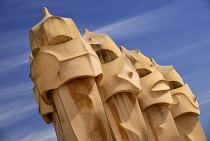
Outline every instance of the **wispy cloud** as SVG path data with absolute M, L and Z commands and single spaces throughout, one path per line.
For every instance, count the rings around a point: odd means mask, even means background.
M 14 57 L 6 59 L 0 60 L 0 72 L 3 72 L 19 66 L 29 62 L 29 58 L 28 55 L 29 57 L 29 52 L 27 52 L 27 53 L 19 55 L 19 56 Z
M 170 4 L 164 7 L 161 7 L 153 11 L 130 18 L 128 18 L 122 19 L 116 22 L 105 26 L 95 30 L 92 32 L 99 33 L 105 33 L 109 35 L 113 38 L 116 39 L 125 37 L 127 38 L 129 37 L 130 38 L 133 36 L 139 36 L 149 34 L 158 30 L 162 30 L 162 28 L 168 28 L 172 26 L 175 26 L 174 21 L 173 15 L 182 12 L 178 10 L 185 8 L 184 7 L 188 4 L 186 2 L 182 2 L 182 6 L 180 6 L 180 1 L 178 1 Z M 176 25 L 178 24 L 176 21 Z
M 170 52 L 165 52 L 163 56 L 162 54 L 164 53 L 162 51 L 158 52 L 155 53 L 153 57 L 158 59 L 159 61 L 161 60 L 165 60 L 180 57 L 178 56 L 183 56 L 183 54 L 185 54 L 193 50 L 198 50 L 196 49 L 200 48 L 198 49 L 205 48 L 210 44 L 210 40 L 208 39 L 204 39 L 200 40 L 194 41 L 189 44 L 185 45 L 180 46 L 182 47 L 176 48 L 174 50 L 170 50 Z
M 1 32 L 0 35 L 1 39 L 0 40 L 1 41 L 0 44 L 0 50 L 2 51 L 6 51 L 10 50 L 17 49 L 21 50 L 23 47 L 23 46 L 27 45 L 28 47 L 29 43 L 28 37 L 29 35 L 29 29 L 27 28 L 22 28 L 24 29 L 13 30 L 9 30 Z M 5 52 L 0 52 L 3 53 Z
M 26 97 L 25 94 L 29 94 L 32 95 L 32 87 L 33 87 L 32 83 L 27 82 L 21 84 L 12 86 L 5 88 L 0 89 L 1 104 L 0 113 L 0 121 L 1 129 L 5 129 L 13 127 L 15 124 L 19 123 L 24 120 L 29 118 L 31 116 L 36 112 L 37 113 L 38 112 L 38 108 L 33 97 L 33 96 Z M 17 131 L 13 131 L 13 135 L 9 137 L 9 140 L 14 141 L 57 141 L 56 135 L 54 129 L 55 128 L 49 128 L 49 126 L 48 129 L 42 127 L 38 130 L 30 129 L 24 127 Z M 10 100 L 10 98 L 13 98 L 16 97 L 15 100 Z
M 12 135 L 6 138 L 7 140 L 14 141 L 57 141 L 57 138 L 53 127 L 51 126 L 47 128 L 45 128 L 41 127 L 37 129 L 30 128 L 30 130 L 26 128 L 20 128 L 19 130 L 15 130 Z
M 20 84 L 12 86 L 11 86 L 4 88 L 0 89 L 0 92 L 1 100 L 6 99 L 12 97 L 19 96 L 23 96 L 24 94 L 28 94 L 30 92 L 31 94 L 33 86 L 32 83 L 28 82 L 26 82 L 21 84 Z
M 112 38 L 116 39 L 124 37 L 132 37 L 127 35 L 138 35 L 147 34 L 152 31 L 156 29 L 156 27 L 154 21 L 155 21 L 165 15 L 165 14 L 160 11 L 163 9 L 158 9 L 158 10 L 148 13 L 135 17 L 131 18 L 123 19 L 114 23 L 110 24 L 100 28 L 93 31 L 95 33 L 105 33 L 111 36 Z
M 37 105 L 32 100 L 20 99 L 19 100 L 13 101 L 9 103 L 4 103 L 6 104 L 1 103 L 0 114 L 0 120 L 1 128 L 8 127 L 26 118 L 32 114 L 34 113 L 32 111 L 36 109 L 37 107 Z
M 55 128 L 50 128 L 46 130 L 41 129 L 36 131 L 34 131 L 31 133 L 30 133 L 24 137 L 16 139 L 18 141 L 57 141 L 56 135 L 54 129 Z M 27 131 L 26 132 L 27 134 Z
M 32 83 L 28 82 L 26 82 L 24 83 L 4 88 L 1 88 L 0 91 L 1 102 L 0 115 L 0 121 L 1 127 L 7 127 L 16 123 L 29 116 L 34 113 L 32 111 L 36 109 L 37 107 L 37 106 L 34 99 L 32 99 L 33 95 L 32 92 L 32 87 L 33 87 Z M 31 99 L 30 99 L 27 97 L 22 97 L 27 94 Z M 15 116 L 15 120 L 10 120 L 14 118 Z
M 29 57 L 28 57 L 30 53 L 29 51 L 28 35 L 28 29 L 23 29 L 19 30 L 15 30 L 2 32 L 0 34 L 1 39 L 0 40 L 0 72 L 3 72 L 8 70 L 19 66 L 28 62 L 29 62 Z M 15 53 L 14 51 L 15 49 Z
M 207 92 L 202 92 L 202 94 L 197 97 L 199 102 L 200 107 L 202 105 L 206 105 L 204 104 L 210 103 L 210 90 L 205 91 Z

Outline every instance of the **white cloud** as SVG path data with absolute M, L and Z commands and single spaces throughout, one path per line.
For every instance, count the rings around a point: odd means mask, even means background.
M 210 101 L 210 90 L 205 91 L 207 92 L 203 92 L 197 97 L 199 102 L 199 105 L 202 106 L 208 103 L 209 105 Z
M 1 51 L 5 51 L 16 49 L 22 50 L 20 49 L 22 49 L 24 45 L 29 45 L 29 39 L 28 41 L 29 31 L 31 29 L 25 28 L 21 29 L 15 30 L 8 30 L 0 33 L 0 34 L 1 39 L 0 46 Z M 0 52 L 2 53 L 4 52 Z
M 161 13 L 161 9 L 158 9 L 158 10 L 148 13 L 135 17 L 131 18 L 123 19 L 114 23 L 110 24 L 100 28 L 93 31 L 95 33 L 105 33 L 109 35 L 113 38 L 115 39 L 125 37 L 131 37 L 132 33 L 134 35 L 140 35 L 148 33 L 156 29 L 156 27 L 154 21 L 155 21 L 159 18 L 161 18 L 164 14 Z
M 20 128 L 19 130 L 15 130 L 11 136 L 7 137 L 7 140 L 14 141 L 57 141 L 57 138 L 53 127 L 52 126 L 47 128 L 42 128 L 36 129 L 30 128 L 30 130 L 26 128 Z
M 32 83 L 28 82 L 17 85 L 11 86 L 5 88 L 1 88 L 0 91 L 1 102 L 0 115 L 0 119 L 1 127 L 4 127 L 9 126 L 20 121 L 21 120 L 29 116 L 34 112 L 31 112 L 37 108 L 37 106 L 34 99 L 26 99 L 28 98 L 23 96 L 25 95 L 29 95 L 30 93 L 31 97 L 33 97 L 32 92 L 32 87 L 33 87 Z M 15 116 L 15 120 L 10 120 L 14 118 Z M 17 97 L 17 96 L 21 96 L 22 97 Z M 13 98 L 13 100 L 10 99 Z M 15 97 L 15 101 L 14 99 Z
M 28 39 L 27 29 L 20 29 L 22 30 L 17 30 L 4 32 L 0 33 L 1 38 L 0 47 L 0 54 L 1 58 L 0 63 L 0 72 L 6 71 L 13 68 L 17 67 L 28 62 L 29 62 L 29 53 L 30 55 L 29 48 L 26 46 L 29 46 Z M 24 49 L 27 47 L 27 50 Z M 15 53 L 13 52 L 16 51 Z
M 1 100 L 10 98 L 12 97 L 23 96 L 27 94 L 27 95 L 32 93 L 33 84 L 29 82 L 26 82 L 24 83 L 12 86 L 7 87 L 5 88 L 1 88 L 0 91 Z
M 0 124 L 2 128 L 10 126 L 26 118 L 32 114 L 34 113 L 32 111 L 36 109 L 37 107 L 37 106 L 34 101 L 31 100 L 19 99 L 20 100 L 12 101 L 9 103 L 4 103 L 6 104 L 1 103 L 0 114 Z
M 187 3 L 183 1 L 181 6 L 179 0 L 178 2 L 174 2 L 164 7 L 159 8 L 155 10 L 135 17 L 122 19 L 114 23 L 105 26 L 100 28 L 93 31 L 95 33 L 105 33 L 109 35 L 113 38 L 115 39 L 120 38 L 130 38 L 133 36 L 139 36 L 148 34 L 152 32 L 156 32 L 158 30 L 162 30 L 162 28 L 167 28 L 173 26 L 175 26 L 179 23 L 173 24 L 176 19 L 172 18 L 174 14 L 180 13 L 182 9 L 186 7 Z
M 27 54 L 23 54 L 19 56 L 18 56 L 3 60 L 0 61 L 0 72 L 6 71 L 19 66 L 29 62 L 29 53 L 25 53 Z
M 180 12 L 178 8 L 172 4 L 167 6 L 153 11 L 145 14 L 130 18 L 126 18 L 109 25 L 103 27 L 95 30 L 92 32 L 101 33 L 106 33 L 114 39 L 121 38 L 130 38 L 133 36 L 139 36 L 148 34 L 152 32 L 173 26 L 173 11 Z M 1 104 L 0 113 L 0 123 L 1 127 L 6 127 L 14 124 L 26 118 L 31 115 L 33 110 L 34 112 L 37 107 L 34 101 L 24 99 L 19 99 L 11 103 Z M 53 128 L 50 128 L 46 130 L 41 130 L 29 131 L 25 129 L 20 131 L 21 136 L 17 135 L 12 135 L 15 137 L 10 141 L 57 141 L 56 136 Z M 25 34 L 25 33 L 29 31 L 24 31 L 24 39 L 21 33 L 17 34 L 19 31 L 9 32 L 6 34 L 0 34 L 1 37 L 3 37 L 0 49 L 1 52 L 14 46 L 17 46 L 17 48 L 20 48 L 28 42 L 28 39 Z M 6 59 L 0 60 L 0 73 L 14 68 L 29 62 L 28 56 L 30 53 L 29 51 L 16 56 L 10 56 Z M 28 83 L 24 83 L 15 86 L 7 87 L 9 88 L 0 89 L 0 93 L 1 99 L 6 99 L 14 96 L 26 94 L 27 92 L 32 91 L 32 84 Z M 197 48 L 201 44 L 206 44 L 210 42 L 204 39 L 203 42 L 196 42 L 199 44 L 192 44 L 191 49 L 186 46 L 180 49 L 173 52 L 173 56 L 186 52 L 192 49 Z M 210 102 L 209 91 L 204 94 L 198 97 L 199 103 L 202 106 Z M 156 56 L 163 59 L 172 55 L 172 52 L 165 54 L 163 58 L 161 58 L 163 56 Z M 166 24 L 161 25 L 163 21 Z M 180 5 L 180 9 L 184 4 Z M 12 43 L 10 40 L 7 39 L 12 39 Z
M 54 129 L 55 128 L 50 128 L 46 130 L 41 129 L 37 131 L 32 131 L 34 132 L 30 133 L 24 137 L 20 139 L 17 139 L 17 141 L 57 141 L 56 135 Z
M 202 48 L 206 47 L 210 44 L 210 40 L 208 39 L 204 39 L 200 40 L 197 40 L 196 42 L 196 40 L 192 42 L 191 43 L 186 45 L 182 45 L 181 47 L 177 48 L 174 50 L 170 50 L 170 52 L 165 52 L 164 55 L 162 55 L 163 53 L 156 52 L 154 56 L 154 58 L 156 58 L 160 60 L 158 61 L 162 60 L 166 60 L 168 57 L 168 59 L 177 58 L 179 56 L 183 56 L 183 54 L 185 54 L 190 51 L 193 50 L 201 49 Z

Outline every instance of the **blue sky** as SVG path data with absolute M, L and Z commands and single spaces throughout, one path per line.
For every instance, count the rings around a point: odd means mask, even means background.
M 92 32 L 106 33 L 115 41 L 118 46 L 125 46 L 128 50 L 139 49 L 146 56 L 155 59 L 158 64 L 163 65 L 173 65 L 182 77 L 185 83 L 188 83 L 198 100 L 200 106 L 201 114 L 199 118 L 208 139 L 210 140 L 210 83 L 210 0 L 204 0 L 144 0 L 122 1 L 124 0 L 104 1 L 100 0 L 96 1 L 92 0 L 62 0 L 58 1 L 54 0 L 38 0 L 34 1 L 22 0 L 0 0 L 0 84 L 0 141 L 57 141 L 56 136 L 52 124 L 47 125 L 38 113 L 38 109 L 32 91 L 33 85 L 29 77 L 29 61 L 28 56 L 30 53 L 29 39 L 28 37 L 30 28 L 37 24 L 43 17 L 42 9 L 45 5 L 52 15 L 71 18 L 73 19 L 82 34 L 85 28 Z

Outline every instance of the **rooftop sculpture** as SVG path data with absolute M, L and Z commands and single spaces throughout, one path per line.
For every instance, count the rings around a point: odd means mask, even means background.
M 85 30 L 84 36 L 82 37 L 72 19 L 59 17 L 51 15 L 45 7 L 44 10 L 44 19 L 30 30 L 30 44 L 32 52 L 30 56 L 31 63 L 30 77 L 34 84 L 33 91 L 39 108 L 39 112 L 46 123 L 53 123 L 57 137 L 59 141 L 205 141 L 207 140 L 197 117 L 200 113 L 197 101 L 187 84 L 185 84 L 180 76 L 172 66 L 161 66 L 155 63 L 154 59 L 150 59 L 145 56 L 138 50 L 130 51 L 123 47 L 119 48 L 108 35 L 95 33 Z

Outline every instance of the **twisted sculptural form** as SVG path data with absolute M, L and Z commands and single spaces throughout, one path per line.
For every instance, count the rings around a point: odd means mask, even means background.
M 30 56 L 30 77 L 34 84 L 33 92 L 41 115 L 46 123 L 53 123 L 57 137 L 59 141 L 207 141 L 197 116 L 200 114 L 198 104 L 188 85 L 184 83 L 180 76 L 172 66 L 161 66 L 155 63 L 154 59 L 150 59 L 145 56 L 138 50 L 129 51 L 123 47 L 119 48 L 109 36 L 105 34 L 93 33 L 86 29 L 83 38 L 72 19 L 55 16 L 51 15 L 45 7 L 44 9 L 44 18 L 30 30 L 30 44 L 32 53 Z

